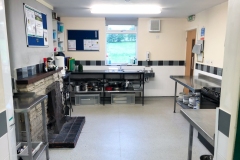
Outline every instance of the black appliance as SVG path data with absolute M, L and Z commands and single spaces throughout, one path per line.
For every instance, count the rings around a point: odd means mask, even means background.
M 221 88 L 205 87 L 204 86 L 201 90 L 201 96 L 200 109 L 217 109 L 215 108 L 219 107 L 220 101 L 221 92 Z M 202 136 L 198 132 L 198 138 L 201 143 L 214 155 L 214 147 Z
M 201 90 L 201 97 L 200 108 L 203 109 L 217 109 L 215 108 L 219 107 L 220 101 L 221 92 L 221 88 L 207 87 L 203 87 Z

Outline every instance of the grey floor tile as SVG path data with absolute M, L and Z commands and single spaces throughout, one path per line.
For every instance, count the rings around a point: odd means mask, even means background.
M 50 156 L 51 160 L 67 159 L 68 160 L 183 160 L 187 159 L 188 136 L 189 128 L 189 124 L 180 113 L 180 107 L 177 105 L 177 113 L 173 114 L 173 98 L 169 97 L 163 97 L 159 98 L 149 98 L 145 100 L 146 106 L 138 105 L 109 105 L 101 106 L 103 105 L 89 106 L 74 106 L 73 116 L 86 116 L 86 122 L 84 126 L 78 142 L 76 148 L 72 149 L 50 149 Z M 193 149 L 193 154 L 192 159 L 197 160 L 202 154 L 210 154 L 205 147 L 198 141 L 196 129 L 194 132 Z

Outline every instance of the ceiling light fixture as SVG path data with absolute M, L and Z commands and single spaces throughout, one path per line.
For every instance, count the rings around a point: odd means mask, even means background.
M 96 14 L 160 14 L 161 12 L 161 8 L 159 6 L 153 5 L 96 5 L 91 8 L 91 13 Z

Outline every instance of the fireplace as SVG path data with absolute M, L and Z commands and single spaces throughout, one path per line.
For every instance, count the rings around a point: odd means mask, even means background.
M 65 116 L 65 109 L 63 103 L 62 91 L 63 85 L 63 81 L 62 76 L 60 72 L 58 72 L 47 77 L 39 80 L 30 84 L 24 85 L 26 84 L 18 84 L 17 86 L 18 92 L 35 92 L 36 95 L 48 95 L 48 100 L 44 101 L 46 109 L 47 125 L 48 130 L 49 148 L 74 148 L 77 142 L 84 124 L 85 122 L 85 117 L 75 117 Z M 43 128 L 41 127 L 42 121 L 42 110 L 40 104 L 30 110 L 29 115 L 30 122 L 31 140 L 34 141 L 42 141 L 43 137 Z M 26 140 L 25 139 L 24 124 L 24 120 L 21 115 L 19 120 L 21 125 L 20 127 L 22 136 L 21 137 L 22 141 Z
M 46 88 L 46 91 L 49 93 L 45 93 L 48 95 L 47 110 L 48 124 L 47 122 L 48 133 L 51 134 L 59 134 L 63 124 L 65 122 L 64 113 L 64 106 L 62 103 L 62 97 L 60 89 L 60 83 L 58 82 L 54 82 Z

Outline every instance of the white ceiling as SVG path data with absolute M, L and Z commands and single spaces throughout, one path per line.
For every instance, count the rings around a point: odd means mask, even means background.
M 45 0 L 45 1 L 54 6 L 54 10 L 57 12 L 58 16 L 63 17 L 69 16 L 70 17 L 124 17 L 122 16 L 129 17 L 153 17 L 174 18 L 184 18 L 190 15 L 195 14 L 219 4 L 228 1 L 226 0 L 130 0 L 130 2 L 126 2 L 125 0 Z M 95 5 L 97 4 L 109 4 L 113 5 L 118 4 L 124 5 L 133 4 L 150 4 L 159 5 L 162 9 L 162 13 L 157 15 L 101 15 L 91 14 L 90 11 L 91 6 Z

